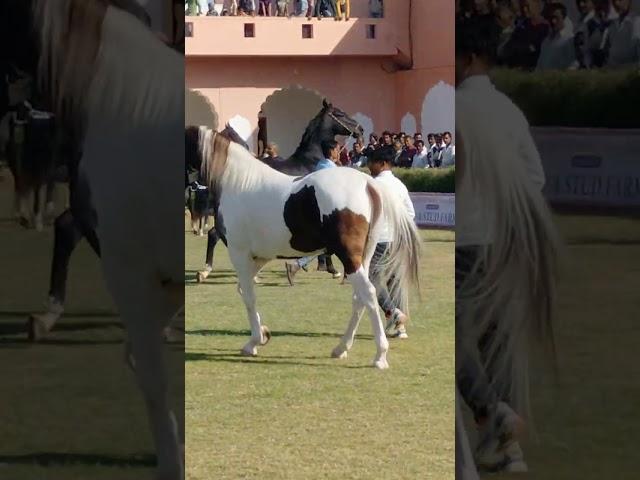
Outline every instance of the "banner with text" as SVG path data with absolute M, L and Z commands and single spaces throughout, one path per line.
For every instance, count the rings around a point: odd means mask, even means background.
M 545 128 L 532 128 L 534 138 L 541 156 L 546 176 L 546 183 L 544 193 L 551 203 L 567 205 L 609 207 L 640 207 L 640 149 L 640 130 L 620 130 L 573 128 Z
M 431 193 L 409 193 L 413 203 L 416 215 L 415 222 L 421 228 L 430 228 L 434 227 L 441 228 L 449 228 L 453 229 L 455 226 L 455 194 Z

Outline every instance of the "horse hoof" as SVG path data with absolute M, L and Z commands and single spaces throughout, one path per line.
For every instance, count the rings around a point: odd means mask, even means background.
M 261 283 L 260 280 L 258 276 L 254 276 L 253 280 L 254 284 L 259 284 Z
M 197 283 L 203 283 L 206 278 L 207 278 L 208 274 L 209 273 L 204 272 L 200 271 L 202 272 L 198 272 L 196 277 Z
M 348 356 L 348 351 L 339 345 L 338 347 L 334 348 L 331 354 L 331 357 L 335 359 L 346 359 Z
M 257 351 L 254 346 L 254 348 L 250 351 L 248 351 L 243 348 L 240 352 L 241 356 L 248 357 L 257 357 Z
M 388 363 L 386 359 L 380 359 L 375 361 L 374 360 L 373 366 L 378 369 L 381 370 L 388 369 L 389 367 Z
M 262 335 L 264 340 L 261 343 L 262 346 L 266 345 L 270 340 L 272 335 L 268 327 L 264 326 L 261 327 Z
M 29 317 L 27 326 L 28 336 L 28 340 L 31 342 L 37 342 L 45 338 L 45 337 L 49 331 L 47 327 L 46 322 L 42 319 L 40 315 L 34 314 Z

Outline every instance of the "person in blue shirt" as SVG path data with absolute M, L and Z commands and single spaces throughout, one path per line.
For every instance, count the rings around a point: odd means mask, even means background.
M 324 158 L 317 163 L 315 169 L 316 171 L 327 168 L 336 168 L 339 160 L 340 148 L 339 144 L 333 140 L 321 142 L 321 147 Z M 301 269 L 307 270 L 307 267 L 317 256 L 308 256 L 299 259 L 294 262 L 285 262 L 288 281 L 293 287 L 293 280 L 296 273 Z M 331 255 L 324 254 L 318 256 L 318 271 L 326 271 L 331 274 L 333 278 L 339 278 L 343 275 L 336 270 L 332 263 Z

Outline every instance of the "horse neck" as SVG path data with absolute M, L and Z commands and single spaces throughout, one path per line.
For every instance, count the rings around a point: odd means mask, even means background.
M 312 167 L 318 162 L 324 158 L 321 148 L 321 142 L 329 140 L 333 140 L 335 136 L 333 131 L 327 129 L 322 126 L 322 121 L 320 120 L 318 127 L 312 127 L 314 120 L 310 124 L 307 130 L 313 128 L 314 130 L 310 132 L 307 131 L 303 137 L 301 142 L 296 150 L 289 159 L 290 161 Z

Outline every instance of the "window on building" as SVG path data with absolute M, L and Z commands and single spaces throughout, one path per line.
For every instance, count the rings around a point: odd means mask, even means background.
M 376 37 L 376 25 L 372 25 L 366 25 L 366 38 L 369 39 L 375 39 Z
M 247 38 L 254 38 L 255 36 L 255 24 L 249 23 L 248 24 L 244 24 L 244 37 Z
M 186 22 L 185 25 L 185 36 L 188 37 L 193 37 L 193 23 L 191 22 Z
M 313 37 L 313 25 L 309 24 L 303 24 L 302 27 L 302 38 L 305 39 L 312 39 Z

